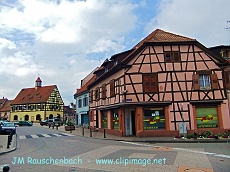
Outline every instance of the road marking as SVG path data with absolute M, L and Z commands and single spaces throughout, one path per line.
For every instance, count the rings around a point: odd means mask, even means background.
M 38 138 L 42 138 L 42 137 L 44 138 L 47 137 L 45 138 L 50 137 L 48 138 L 52 137 L 56 137 L 69 136 L 74 136 L 74 135 L 66 133 L 55 133 L 53 134 L 42 134 L 28 135 L 23 135 L 19 136 L 19 139 L 23 139 Z
M 172 150 L 182 151 L 195 153 L 199 154 L 203 154 L 208 155 L 219 157 L 226 158 L 230 159 L 230 155 L 219 154 L 215 153 L 201 151 L 197 151 L 183 148 L 172 148 Z M 148 147 L 152 146 L 154 148 L 162 148 L 162 149 L 166 147 L 162 146 L 156 146 L 145 144 L 137 143 L 133 142 L 119 141 L 120 142 L 128 144 L 143 146 L 147 146 Z
M 69 136 L 75 136 L 73 134 L 63 133 L 62 134 Z
M 26 139 L 26 138 L 25 134 L 24 136 L 19 136 L 20 139 Z
M 43 135 L 45 137 L 53 137 L 47 134 L 40 134 Z
M 31 135 L 32 138 L 40 138 L 36 135 Z

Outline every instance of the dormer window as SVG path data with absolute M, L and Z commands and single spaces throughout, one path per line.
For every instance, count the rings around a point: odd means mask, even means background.
M 105 72 L 108 72 L 108 67 L 105 67 Z

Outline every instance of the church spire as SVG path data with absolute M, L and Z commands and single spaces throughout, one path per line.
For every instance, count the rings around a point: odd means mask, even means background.
M 42 83 L 42 79 L 41 81 L 40 77 L 38 77 L 35 82 L 35 88 L 38 89 L 36 88 L 41 87 Z

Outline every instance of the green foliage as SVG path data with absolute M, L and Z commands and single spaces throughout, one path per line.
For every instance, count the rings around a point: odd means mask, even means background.
M 68 120 L 66 123 L 67 126 L 74 126 L 74 123 L 72 121 Z

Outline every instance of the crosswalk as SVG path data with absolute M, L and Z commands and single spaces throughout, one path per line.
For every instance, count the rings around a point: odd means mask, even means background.
M 55 137 L 70 136 L 74 136 L 74 135 L 66 133 L 55 133 L 51 134 L 41 134 L 27 135 L 21 135 L 20 134 L 19 139 L 23 139 L 38 138 L 46 138 Z

